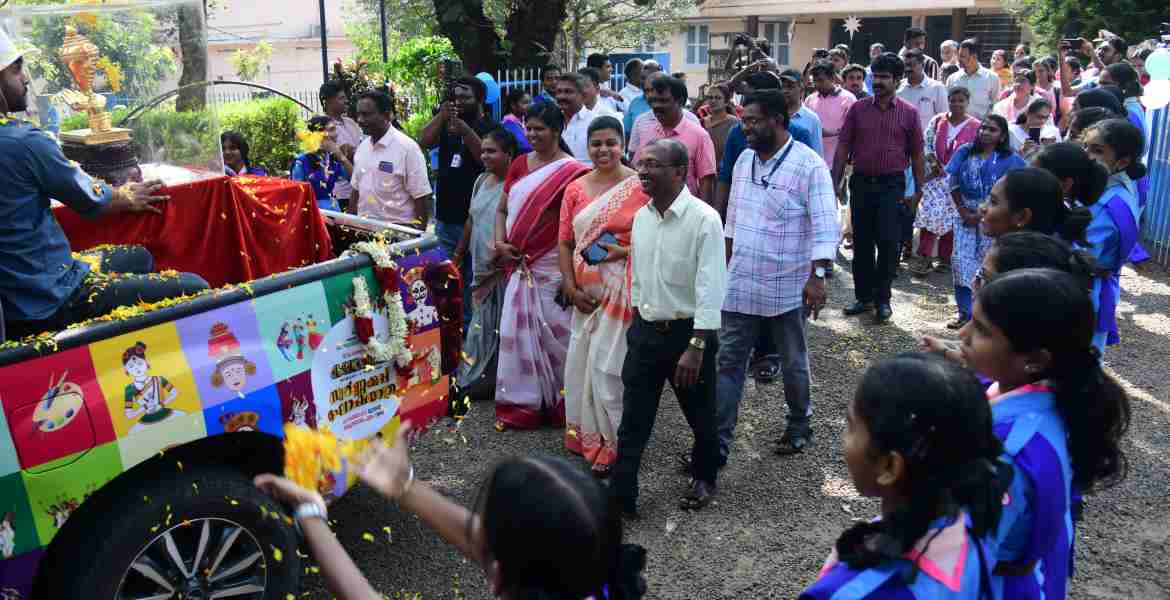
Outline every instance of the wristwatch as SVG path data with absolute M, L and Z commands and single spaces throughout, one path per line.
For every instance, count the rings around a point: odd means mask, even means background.
M 294 511 L 294 519 L 299 523 L 311 518 L 318 518 L 327 523 L 327 512 L 320 505 L 310 502 L 299 504 Z
M 705 339 L 698 337 L 692 337 L 689 342 L 690 346 L 700 351 L 705 350 L 706 343 Z
M 825 267 L 821 266 L 817 266 L 814 270 L 814 276 L 819 279 L 824 279 L 826 276 L 826 271 Z

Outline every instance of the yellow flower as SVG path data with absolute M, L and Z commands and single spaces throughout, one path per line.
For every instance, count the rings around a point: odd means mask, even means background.
M 97 62 L 97 67 L 104 72 L 111 91 L 116 92 L 121 91 L 124 78 L 122 70 L 107 57 L 103 57 Z
M 323 131 L 315 132 L 301 130 L 295 134 L 300 142 L 300 148 L 302 152 L 309 153 L 315 153 L 319 151 L 322 142 L 327 134 Z

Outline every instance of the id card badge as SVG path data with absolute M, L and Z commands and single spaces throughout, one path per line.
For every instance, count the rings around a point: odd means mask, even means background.
M 461 168 L 462 162 L 462 158 L 461 153 L 455 153 L 452 157 L 450 168 L 457 169 Z
M 394 166 L 392 162 L 386 161 L 381 161 L 378 167 L 379 171 L 389 174 L 394 174 Z

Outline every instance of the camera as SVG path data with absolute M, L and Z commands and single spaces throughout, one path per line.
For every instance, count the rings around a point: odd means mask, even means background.
M 459 79 L 464 76 L 464 71 L 462 62 L 457 60 L 443 60 L 441 66 L 443 73 L 443 81 L 444 87 L 443 102 L 449 102 L 454 100 L 454 95 L 453 91 L 456 84 Z

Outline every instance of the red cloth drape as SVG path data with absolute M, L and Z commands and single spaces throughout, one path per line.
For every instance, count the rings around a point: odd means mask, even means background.
M 157 271 L 171 269 L 199 274 L 213 286 L 241 283 L 332 258 L 331 242 L 311 189 L 306 183 L 267 177 L 223 177 L 170 187 L 165 192 L 171 200 L 157 204 L 164 214 L 141 213 L 112 215 L 95 220 L 86 220 L 66 207 L 57 207 L 54 212 L 76 252 L 104 244 L 137 244 L 146 247 L 154 257 Z

